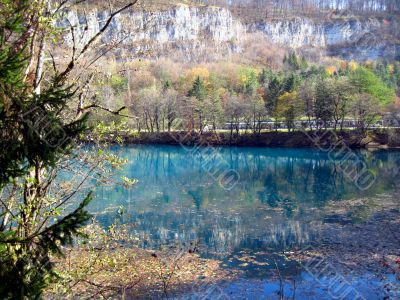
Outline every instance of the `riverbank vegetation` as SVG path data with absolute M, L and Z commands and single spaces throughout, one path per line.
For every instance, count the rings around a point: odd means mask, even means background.
M 128 226 L 115 224 L 106 229 L 95 222 L 85 227 L 82 231 L 87 235 L 85 239 L 78 239 L 75 247 L 68 247 L 64 249 L 66 258 L 54 258 L 55 269 L 60 279 L 45 290 L 45 297 L 53 299 L 80 298 L 121 299 L 144 299 L 148 298 L 163 299 L 184 292 L 191 292 L 201 287 L 212 286 L 222 280 L 233 278 L 234 274 L 220 268 L 220 261 L 200 258 L 197 252 L 198 245 L 194 243 L 187 245 L 169 245 L 156 250 L 145 250 L 141 248 L 139 238 L 134 235 Z
M 356 130 L 350 129 L 343 130 L 339 132 L 320 130 L 321 131 L 303 130 L 296 130 L 289 133 L 286 129 L 280 130 L 263 130 L 256 133 L 246 130 L 239 130 L 237 134 L 232 135 L 230 130 L 220 130 L 202 133 L 193 131 L 191 132 L 182 131 L 160 132 L 138 132 L 129 128 L 126 124 L 121 124 L 117 125 L 113 123 L 108 126 L 100 126 L 94 131 L 82 137 L 82 141 L 90 143 L 129 144 L 155 144 L 174 145 L 197 146 L 226 146 L 269 147 L 280 147 L 295 148 L 308 147 L 312 148 L 319 147 L 331 147 L 345 145 L 351 148 L 396 148 L 400 147 L 399 129 L 395 128 L 373 129 L 367 130 L 362 134 Z
M 302 126 L 317 129 L 331 128 L 338 131 L 349 127 L 354 128 L 362 133 L 372 126 L 399 125 L 399 103 L 397 99 L 400 83 L 400 63 L 383 61 L 362 63 L 338 61 L 325 66 L 312 64 L 305 59 L 292 52 L 285 56 L 280 69 L 242 65 L 227 62 L 195 65 L 181 65 L 164 60 L 156 62 L 143 61 L 114 66 L 103 83 L 104 92 L 100 98 L 106 104 L 125 105 L 131 118 L 123 120 L 132 130 L 156 133 L 175 131 L 215 131 L 219 129 L 227 129 L 237 134 L 244 129 L 257 134 L 264 129 L 273 130 L 283 128 L 289 131 Z M 109 123 L 100 116 L 94 121 L 108 127 L 111 121 L 117 122 L 122 119 L 108 119 Z

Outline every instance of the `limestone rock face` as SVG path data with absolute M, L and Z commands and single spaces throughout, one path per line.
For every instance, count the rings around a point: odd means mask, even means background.
M 373 18 L 364 20 L 356 19 L 323 21 L 318 23 L 310 19 L 298 18 L 275 22 L 263 22 L 251 25 L 249 30 L 258 30 L 266 34 L 275 43 L 295 49 L 305 47 L 313 47 L 326 51 L 327 55 L 340 56 L 349 59 L 362 60 L 384 57 L 396 58 L 399 54 L 400 46 L 396 39 L 398 25 L 398 21 L 394 18 L 390 20 L 380 20 Z
M 363 20 L 352 18 L 334 19 L 326 21 L 316 21 L 304 18 L 295 18 L 277 21 L 268 20 L 245 24 L 233 16 L 229 9 L 214 7 L 192 7 L 184 5 L 175 5 L 166 10 L 152 12 L 140 11 L 125 12 L 115 18 L 105 35 L 102 36 L 101 43 L 120 43 L 119 55 L 123 57 L 143 57 L 156 58 L 167 55 L 180 55 L 181 59 L 190 60 L 200 60 L 204 57 L 225 57 L 233 53 L 241 53 L 243 42 L 248 34 L 261 33 L 273 43 L 282 46 L 295 49 L 304 48 L 311 48 L 318 49 L 329 55 L 339 56 L 349 59 L 363 60 L 384 57 L 398 57 L 400 48 L 396 35 L 398 35 L 398 20 L 394 17 L 389 20 L 385 19 L 372 18 Z M 109 15 L 108 12 L 94 9 L 85 15 L 70 10 L 61 26 L 69 26 L 69 22 L 77 27 L 76 34 L 82 44 L 93 36 L 101 27 Z M 71 44 L 72 38 L 67 35 L 66 40 Z

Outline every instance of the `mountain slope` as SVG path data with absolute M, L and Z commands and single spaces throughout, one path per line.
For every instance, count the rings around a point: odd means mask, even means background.
M 254 43 L 261 43 L 267 48 L 276 45 L 282 48 L 290 48 L 307 53 L 318 53 L 322 55 L 339 56 L 346 59 L 365 60 L 383 57 L 393 59 L 400 56 L 400 46 L 398 29 L 399 21 L 399 16 L 374 16 L 358 18 L 344 15 L 318 19 L 302 17 L 292 17 L 276 19 L 258 19 L 250 22 L 234 16 L 229 9 L 225 8 L 208 6 L 189 6 L 181 4 L 175 4 L 161 10 L 135 10 L 121 14 L 114 19 L 108 31 L 102 38 L 103 43 L 119 43 L 117 58 L 126 59 L 141 57 L 154 58 L 166 56 L 185 61 L 202 61 L 220 59 L 243 53 L 249 40 L 254 40 L 254 36 L 258 37 Z M 67 16 L 70 23 L 77 26 L 77 33 L 80 38 L 81 43 L 93 36 L 110 13 L 93 5 L 88 13 L 84 14 L 82 12 L 70 11 Z M 62 26 L 68 26 L 69 22 L 63 21 Z M 71 37 L 67 37 L 67 42 L 72 43 Z

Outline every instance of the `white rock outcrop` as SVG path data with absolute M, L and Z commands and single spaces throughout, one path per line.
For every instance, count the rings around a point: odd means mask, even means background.
M 310 19 L 296 18 L 279 21 L 265 21 L 245 25 L 240 20 L 235 18 L 229 10 L 216 7 L 192 7 L 184 5 L 176 5 L 167 10 L 152 12 L 137 11 L 127 12 L 117 16 L 112 22 L 106 34 L 102 36 L 102 43 L 111 43 L 115 41 L 122 41 L 125 55 L 157 57 L 171 52 L 184 54 L 186 59 L 191 60 L 206 53 L 226 55 L 233 53 L 240 53 L 242 43 L 248 33 L 262 32 L 270 40 L 278 45 L 290 48 L 315 47 L 334 55 L 348 56 L 353 59 L 377 58 L 381 56 L 397 56 L 399 52 L 399 45 L 385 40 L 378 33 L 384 26 L 398 26 L 395 19 L 388 24 L 373 18 L 367 20 L 349 19 L 316 22 Z M 76 35 L 81 44 L 91 38 L 101 27 L 109 16 L 108 12 L 93 10 L 85 15 L 70 11 L 61 25 L 68 27 L 70 23 L 76 26 Z M 66 40 L 71 43 L 71 36 L 67 35 Z

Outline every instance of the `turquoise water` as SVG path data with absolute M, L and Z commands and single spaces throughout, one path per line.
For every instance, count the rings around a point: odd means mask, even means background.
M 275 261 L 279 266 L 283 275 L 293 275 L 297 270 L 296 263 L 286 259 L 282 252 L 317 245 L 321 237 L 319 227 L 324 224 L 337 224 L 338 226 L 366 221 L 379 207 L 383 196 L 393 195 L 398 192 L 400 157 L 400 151 L 377 150 L 373 151 L 355 151 L 349 160 L 342 156 L 311 149 L 280 149 L 258 148 L 184 148 L 177 146 L 114 146 L 109 151 L 130 161 L 117 175 L 135 178 L 139 181 L 133 188 L 127 189 L 121 186 L 99 187 L 95 192 L 95 200 L 89 209 L 103 226 L 108 226 L 115 222 L 131 225 L 130 230 L 139 237 L 140 246 L 155 249 L 163 245 L 196 243 L 200 254 L 204 257 L 220 259 L 225 268 L 237 268 L 243 271 L 246 278 L 266 278 L 275 267 Z M 336 212 L 335 205 L 366 198 L 372 200 L 348 214 Z M 365 168 L 374 177 L 362 187 L 353 174 L 363 172 Z M 240 258 L 249 255 L 255 263 L 245 263 Z M 275 284 L 262 289 L 273 289 Z M 353 171 L 349 166 L 356 166 Z
M 363 191 L 342 170 L 339 159 L 333 162 L 325 152 L 309 149 L 227 148 L 218 148 L 208 152 L 175 146 L 126 146 L 110 148 L 112 152 L 124 158 L 129 158 L 129 162 L 119 174 L 139 180 L 137 185 L 129 190 L 120 186 L 102 187 L 97 189 L 91 211 L 98 214 L 97 219 L 104 225 L 110 225 L 117 219 L 124 223 L 135 224 L 135 230 L 140 236 L 144 246 L 153 247 L 174 242 L 187 242 L 195 240 L 204 245 L 204 252 L 213 255 L 226 255 L 233 251 L 270 247 L 277 249 L 289 248 L 294 245 L 304 245 L 312 240 L 312 232 L 311 223 L 322 222 L 358 222 L 363 216 L 362 212 L 349 219 L 341 220 L 334 215 L 324 215 L 324 207 L 336 202 L 391 193 L 397 188 L 400 159 L 400 151 L 391 151 L 357 152 L 358 156 L 377 177 L 370 189 Z M 233 170 L 236 177 L 226 187 L 218 174 L 231 174 Z M 214 166 L 219 172 L 210 172 L 210 165 Z M 123 212 L 122 217 L 116 212 Z

